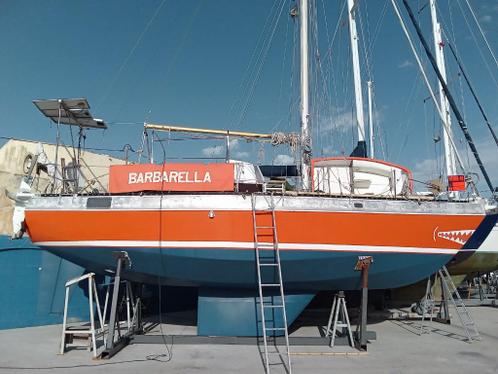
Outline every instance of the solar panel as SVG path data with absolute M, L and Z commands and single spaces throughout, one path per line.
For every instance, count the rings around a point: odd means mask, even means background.
M 93 128 L 106 129 L 107 127 L 103 120 L 93 118 L 89 110 L 90 106 L 85 98 L 75 98 L 73 99 L 60 99 L 38 100 L 33 100 L 34 105 L 47 117 L 51 119 L 53 122 L 58 123 L 82 127 L 89 128 Z

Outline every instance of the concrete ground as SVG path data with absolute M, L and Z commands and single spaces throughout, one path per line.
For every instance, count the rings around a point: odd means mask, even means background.
M 429 333 L 418 336 L 419 322 L 382 320 L 370 323 L 369 328 L 377 333 L 377 339 L 369 344 L 368 353 L 358 354 L 348 347 L 338 347 L 331 349 L 325 346 L 313 347 L 291 346 L 292 372 L 297 373 L 329 373 L 333 372 L 364 373 L 498 373 L 498 308 L 479 306 L 469 308 L 481 332 L 482 340 L 470 344 L 464 341 L 463 329 L 455 325 L 445 325 L 437 323 L 427 324 Z M 0 331 L 0 373 L 60 372 L 65 373 L 178 373 L 264 373 L 259 347 L 252 345 L 195 345 L 175 344 L 167 346 L 163 344 L 140 344 L 128 346 L 108 361 L 92 360 L 91 353 L 85 350 L 72 350 L 63 355 L 58 355 L 61 325 Z M 191 334 L 196 331 L 194 326 L 166 325 L 161 326 L 164 334 Z M 298 329 L 293 335 L 319 336 L 318 327 L 306 326 Z M 271 373 L 286 373 L 282 365 L 274 365 Z M 161 331 L 156 327 L 153 333 L 157 334 Z

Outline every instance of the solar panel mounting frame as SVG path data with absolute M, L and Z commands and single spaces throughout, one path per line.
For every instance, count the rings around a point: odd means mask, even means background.
M 34 105 L 48 118 L 49 118 L 55 123 L 76 126 L 83 128 L 90 128 L 107 129 L 107 126 L 102 119 L 94 119 L 89 110 L 90 106 L 85 98 L 71 98 L 69 99 L 45 99 L 33 100 Z

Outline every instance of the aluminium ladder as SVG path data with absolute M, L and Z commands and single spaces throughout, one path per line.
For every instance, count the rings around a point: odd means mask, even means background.
M 284 294 L 278 238 L 276 221 L 275 206 L 273 199 L 273 195 L 267 196 L 262 195 L 269 208 L 256 210 L 256 196 L 252 193 L 252 210 L 254 241 L 255 246 L 258 284 L 260 310 L 265 357 L 265 369 L 266 373 L 270 373 L 270 367 L 268 345 L 269 333 L 273 333 L 274 343 L 276 348 L 276 332 L 284 332 L 287 354 L 287 361 L 288 373 L 291 374 L 290 346 L 289 341 Z M 283 326 L 276 326 L 275 312 L 281 311 Z M 267 327 L 267 316 L 269 313 L 273 318 L 273 322 L 271 327 Z M 279 301 L 275 300 L 277 291 L 281 297 Z M 271 200 L 268 202 L 267 197 Z
M 450 319 L 448 304 L 450 301 L 454 308 L 467 337 L 469 343 L 476 340 L 480 340 L 480 335 L 476 325 L 464 303 L 445 265 L 436 274 L 434 281 L 436 285 L 438 276 L 440 277 L 442 298 L 439 310 L 439 315 L 444 314 L 444 318 Z M 432 286 L 431 277 L 429 277 L 426 290 L 426 294 L 422 303 L 422 322 L 419 336 L 423 331 L 423 323 L 425 318 L 425 314 L 429 312 L 431 322 L 432 322 L 435 305 L 435 301 L 432 292 Z
M 444 286 L 443 295 L 446 294 L 445 299 L 445 303 L 449 299 L 455 308 L 458 317 L 464 329 L 467 336 L 469 342 L 476 340 L 480 340 L 480 335 L 476 325 L 464 303 L 459 294 L 457 288 L 453 282 L 451 277 L 446 267 L 444 265 L 438 272 Z

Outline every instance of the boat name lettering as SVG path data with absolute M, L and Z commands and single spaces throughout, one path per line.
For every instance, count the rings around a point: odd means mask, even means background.
M 216 191 L 234 191 L 234 165 L 229 163 L 200 164 L 182 163 L 166 163 L 162 165 L 152 164 L 143 164 L 111 165 L 109 173 L 109 193 L 121 193 L 147 191 L 203 191 L 207 192 Z
M 211 176 L 209 171 L 204 172 L 204 173 L 196 171 L 191 172 L 189 171 L 171 171 L 130 172 L 128 175 L 128 184 L 157 183 L 211 183 Z

